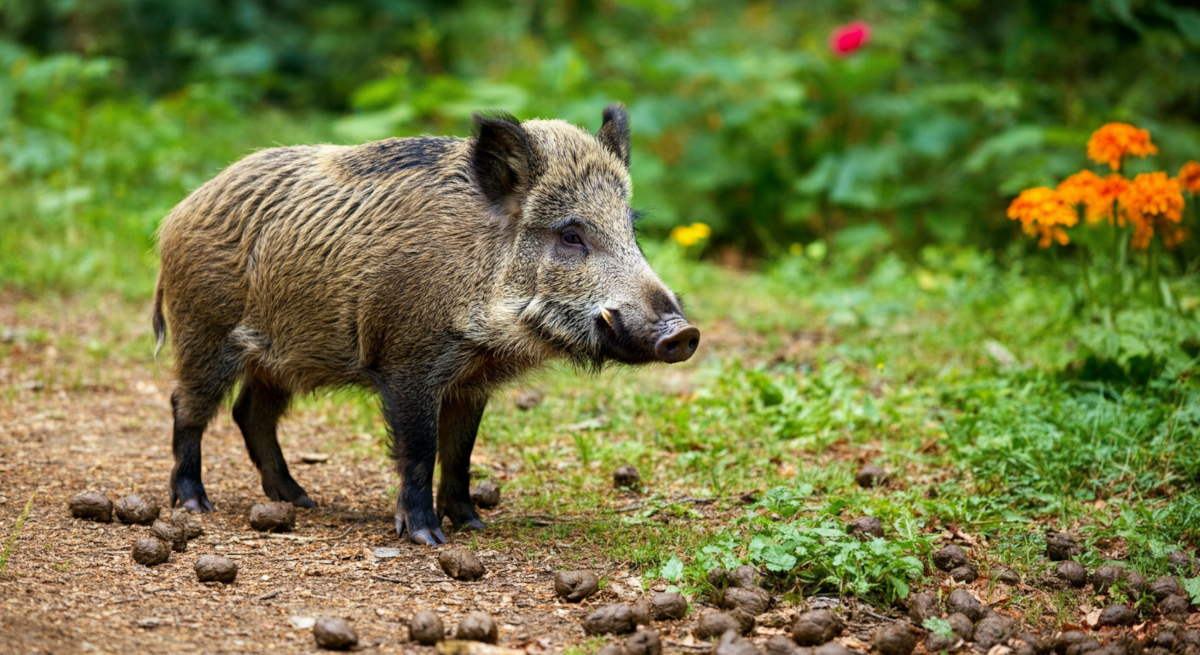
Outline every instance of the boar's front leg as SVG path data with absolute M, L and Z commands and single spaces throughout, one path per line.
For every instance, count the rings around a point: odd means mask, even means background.
M 402 537 L 407 529 L 409 540 L 415 543 L 433 546 L 446 543 L 446 539 L 440 528 L 441 521 L 434 510 L 432 484 L 437 452 L 437 424 L 439 405 L 437 397 L 432 396 L 425 380 L 413 379 L 404 382 L 387 384 L 382 390 L 385 418 L 391 434 L 392 455 L 402 479 L 395 514 L 395 525 L 398 537 Z
M 470 477 L 469 473 L 470 457 L 487 400 L 484 396 L 465 395 L 448 397 L 442 403 L 439 421 L 438 452 L 441 468 L 441 475 L 437 497 L 437 512 L 439 517 L 448 516 L 456 529 L 481 529 L 485 527 L 470 499 L 469 488 Z

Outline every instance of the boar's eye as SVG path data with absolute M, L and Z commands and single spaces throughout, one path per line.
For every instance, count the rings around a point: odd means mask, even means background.
M 582 248 L 584 246 L 582 238 L 580 237 L 578 233 L 572 230 L 566 230 L 561 233 L 561 239 L 564 244 L 574 247 L 578 247 Z

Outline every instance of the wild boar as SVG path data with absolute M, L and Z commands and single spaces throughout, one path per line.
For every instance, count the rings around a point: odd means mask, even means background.
M 629 119 L 623 105 L 608 106 L 596 136 L 557 119 L 520 121 L 504 114 L 474 115 L 474 138 L 394 138 L 353 147 L 326 145 L 271 148 L 237 161 L 182 201 L 162 222 L 159 238 L 161 266 L 154 297 L 153 328 L 161 348 L 168 316 L 178 383 L 172 395 L 174 466 L 169 483 L 171 503 L 197 511 L 213 510 L 201 480 L 201 437 L 224 396 L 241 380 L 233 413 L 268 497 L 308 508 L 315 504 L 289 473 L 276 436 L 276 426 L 293 396 L 326 386 L 359 385 L 378 390 L 401 483 L 395 514 L 396 534 L 425 545 L 445 543 L 441 520 L 447 516 L 456 529 L 484 527 L 469 498 L 469 458 L 490 392 L 552 358 L 566 358 L 585 368 L 600 369 L 604 363 L 681 362 L 694 354 L 701 334 L 685 318 L 679 300 L 651 269 L 638 247 L 631 208 Z M 435 509 L 432 488 L 436 460 L 442 467 Z

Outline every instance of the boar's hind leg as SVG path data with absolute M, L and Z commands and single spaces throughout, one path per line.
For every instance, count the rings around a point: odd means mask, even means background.
M 278 443 L 276 428 L 279 419 L 286 411 L 290 398 L 288 393 L 257 377 L 248 377 L 233 408 L 233 416 L 242 433 L 251 458 L 261 473 L 263 491 L 273 500 L 289 502 L 298 507 L 310 508 L 316 505 L 291 476 Z
M 441 462 L 441 476 L 437 498 L 438 517 L 448 516 L 456 529 L 483 529 L 485 526 L 472 504 L 469 495 L 469 471 L 470 457 L 487 398 L 455 397 L 443 401 L 440 414 L 438 432 L 438 455 Z
M 169 485 L 171 507 L 180 505 L 194 512 L 213 512 L 213 506 L 207 497 L 201 478 L 201 439 L 207 424 L 215 414 L 223 397 L 236 379 L 240 368 L 239 354 L 231 344 L 225 344 L 204 356 L 189 356 L 184 348 L 177 348 L 179 360 L 179 383 L 171 398 L 174 420 L 172 447 L 175 461 Z
M 433 507 L 432 481 L 437 452 L 437 429 L 438 405 L 436 397 L 431 397 L 424 380 L 415 380 L 405 383 L 380 385 L 385 417 L 391 434 L 392 452 L 402 479 L 395 514 L 395 525 L 398 537 L 407 530 L 410 542 L 434 546 L 447 542 Z

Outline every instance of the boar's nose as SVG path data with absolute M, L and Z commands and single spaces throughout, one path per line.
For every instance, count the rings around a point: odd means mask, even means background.
M 672 323 L 663 336 L 660 337 L 655 347 L 655 354 L 660 361 L 667 363 L 675 363 L 685 361 L 693 355 L 698 346 L 700 335 L 699 330 L 681 319 Z

